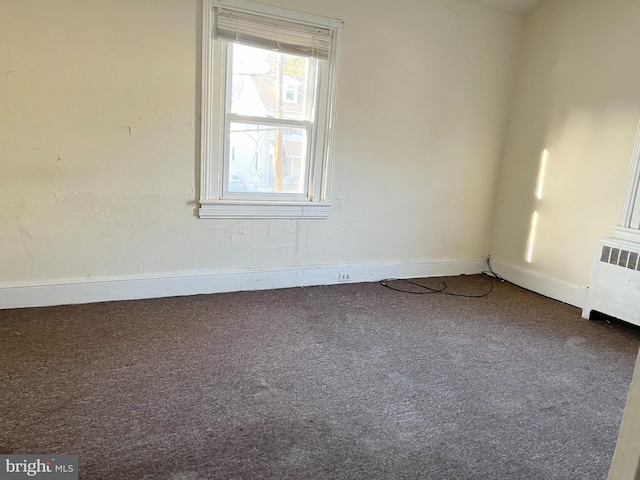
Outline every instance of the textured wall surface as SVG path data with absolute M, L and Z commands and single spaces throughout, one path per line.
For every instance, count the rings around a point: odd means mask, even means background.
M 111 0 L 2 1 L 0 10 L 0 285 L 186 271 L 393 261 L 404 262 L 481 257 L 488 252 L 490 214 L 510 91 L 522 19 L 464 3 L 436 0 L 401 0 L 395 10 L 363 0 L 272 0 L 275 5 L 343 19 L 345 23 L 339 95 L 338 122 L 330 217 L 325 220 L 197 220 L 198 183 L 200 2 L 193 1 Z

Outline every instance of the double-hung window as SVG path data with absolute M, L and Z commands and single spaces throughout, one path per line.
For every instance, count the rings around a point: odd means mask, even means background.
M 342 21 L 239 0 L 205 0 L 203 22 L 202 143 L 201 153 L 200 218 L 286 217 L 327 217 L 329 209 L 329 185 L 335 121 L 337 71 Z

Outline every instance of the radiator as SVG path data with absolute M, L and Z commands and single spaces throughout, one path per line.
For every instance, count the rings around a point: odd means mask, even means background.
M 601 238 L 597 240 L 591 271 L 586 303 L 581 316 L 588 319 L 593 311 L 602 313 L 636 325 L 640 325 L 640 244 L 625 240 L 613 238 Z

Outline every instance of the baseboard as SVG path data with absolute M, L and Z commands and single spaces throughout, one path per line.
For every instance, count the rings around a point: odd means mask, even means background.
M 313 266 L 289 268 L 196 271 L 144 276 L 118 276 L 95 279 L 80 279 L 0 285 L 0 309 L 48 306 L 163 297 L 310 286 L 343 283 L 371 282 L 391 278 L 412 278 L 481 273 L 485 264 L 484 257 L 475 259 L 427 262 L 375 264 L 371 263 Z M 348 274 L 348 280 L 339 282 L 340 274 Z
M 520 267 L 491 260 L 493 270 L 508 281 L 522 287 L 537 293 L 568 304 L 581 308 L 583 308 L 586 302 L 587 288 L 536 272 L 524 269 Z

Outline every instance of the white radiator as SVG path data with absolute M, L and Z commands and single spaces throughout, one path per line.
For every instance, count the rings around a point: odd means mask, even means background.
M 590 277 L 586 304 L 582 312 L 582 317 L 588 319 L 592 311 L 599 312 L 640 326 L 640 244 L 625 240 L 613 238 L 600 238 L 597 242 Z

